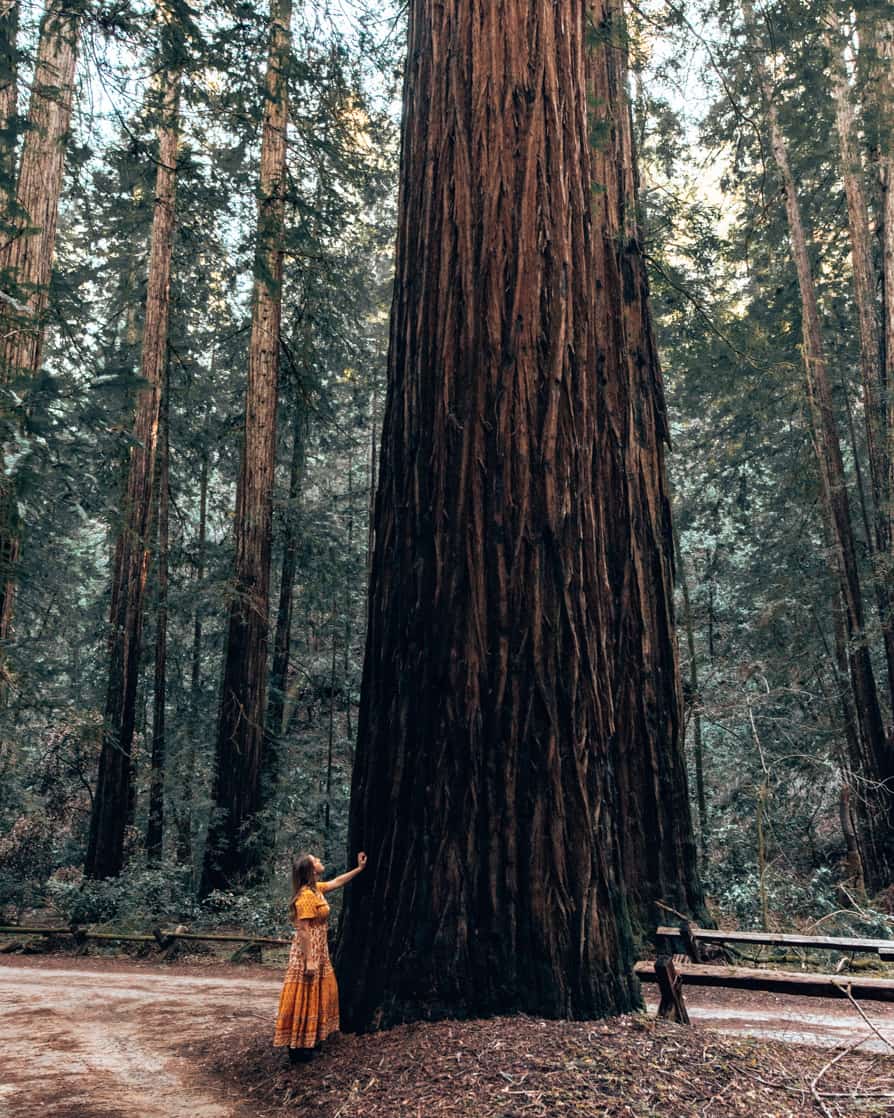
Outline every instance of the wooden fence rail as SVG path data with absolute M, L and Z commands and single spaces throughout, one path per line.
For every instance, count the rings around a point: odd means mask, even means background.
M 254 946 L 289 946 L 292 941 L 288 939 L 255 935 L 251 933 L 197 933 L 157 928 L 150 933 L 135 933 L 108 931 L 94 931 L 90 927 L 74 925 L 54 927 L 14 925 L 0 926 L 0 935 L 47 936 L 72 936 L 78 945 L 88 940 L 142 943 L 155 943 L 160 949 L 168 951 L 178 942 L 240 943 L 245 945 L 237 955 Z
M 801 934 L 712 930 L 684 924 L 680 926 L 662 926 L 657 928 L 656 934 L 659 942 L 682 937 L 689 950 L 689 937 L 699 944 L 707 943 L 779 946 L 821 950 L 875 954 L 884 961 L 894 961 L 894 940 L 835 936 L 813 936 Z

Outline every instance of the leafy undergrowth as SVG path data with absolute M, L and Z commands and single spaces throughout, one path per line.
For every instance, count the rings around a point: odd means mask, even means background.
M 369 1036 L 342 1036 L 330 1040 L 310 1065 L 289 1068 L 284 1050 L 273 1050 L 269 1037 L 250 1026 L 189 1048 L 206 1070 L 226 1079 L 258 1112 L 281 1109 L 298 1118 L 655 1118 L 796 1118 L 894 1114 L 894 1064 L 885 1056 L 848 1053 L 729 1038 L 694 1027 L 688 1029 L 643 1017 L 626 1017 L 604 1022 L 556 1022 L 519 1017 L 465 1022 L 420 1023 Z

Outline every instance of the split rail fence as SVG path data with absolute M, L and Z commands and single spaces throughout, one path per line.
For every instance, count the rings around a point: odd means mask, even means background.
M 689 1024 L 683 991 L 685 986 L 721 987 L 814 997 L 844 996 L 848 998 L 878 1001 L 894 1001 L 894 980 L 887 978 L 791 971 L 711 964 L 705 961 L 704 946 L 708 944 L 772 946 L 876 955 L 881 962 L 894 962 L 894 940 L 828 936 L 813 936 L 764 932 L 732 932 L 703 929 L 685 922 L 678 926 L 661 926 L 656 931 L 657 959 L 637 963 L 635 970 L 641 981 L 657 983 L 661 995 L 658 1016 Z M 686 953 L 673 954 L 673 945 L 682 941 Z

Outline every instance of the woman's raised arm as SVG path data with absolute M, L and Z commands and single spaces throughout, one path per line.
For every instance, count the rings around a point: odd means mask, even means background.
M 328 882 L 320 883 L 321 887 L 324 887 L 323 891 L 328 892 L 342 887 L 350 881 L 356 876 L 365 868 L 367 861 L 367 855 L 362 852 L 358 854 L 357 867 L 342 874 Z

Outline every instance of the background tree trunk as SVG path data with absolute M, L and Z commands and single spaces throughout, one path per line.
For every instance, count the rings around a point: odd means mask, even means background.
M 10 298 L 0 303 L 0 379 L 3 385 L 37 373 L 40 364 L 50 280 L 52 272 L 63 171 L 72 106 L 77 47 L 80 33 L 82 5 L 76 0 L 49 0 L 42 20 L 25 138 L 20 163 L 16 195 L 16 211 L 9 236 L 4 238 L 0 252 L 0 277 L 6 277 Z M 0 480 L 0 642 L 9 638 L 20 543 L 20 528 L 13 482 L 4 474 Z M 18 420 L 3 401 L 3 443 L 7 442 Z M 16 15 L 11 11 L 4 23 L 7 28 Z M 5 97 L 15 97 L 14 82 Z
M 167 371 L 161 401 L 158 442 L 157 499 L 157 599 L 153 714 L 149 798 L 146 844 L 147 861 L 157 863 L 162 859 L 164 842 L 166 751 L 165 728 L 167 632 L 168 606 L 169 544 L 169 425 L 170 404 L 169 397 L 170 377 Z
M 824 512 L 832 545 L 830 549 L 832 571 L 840 583 L 845 612 L 851 681 L 864 757 L 863 775 L 866 795 L 875 799 L 884 837 L 877 864 L 864 866 L 869 887 L 876 890 L 889 882 L 894 862 L 894 800 L 885 787 L 873 792 L 872 785 L 894 786 L 894 751 L 887 741 L 865 631 L 862 594 L 836 417 L 823 344 L 814 283 L 797 192 L 765 62 L 751 0 L 742 0 L 742 8 L 755 58 L 755 64 L 765 105 L 773 155 L 784 187 L 792 258 L 797 274 L 801 298 L 803 343 L 807 390 Z
M 180 864 L 192 866 L 193 854 L 193 808 L 194 792 L 193 788 L 196 754 L 196 739 L 199 735 L 200 719 L 202 629 L 202 605 L 197 603 L 193 620 L 193 636 L 190 660 L 190 697 L 192 724 L 186 746 L 186 754 L 181 769 L 182 796 L 177 816 L 177 859 Z M 203 442 L 202 450 L 199 489 L 199 519 L 195 579 L 197 587 L 201 589 L 204 582 L 207 544 L 207 505 L 209 478 L 209 452 L 207 444 Z M 214 370 L 214 353 L 212 353 L 210 369 Z
M 166 361 L 170 296 L 170 276 L 175 214 L 176 165 L 179 130 L 180 71 L 178 66 L 161 71 L 160 84 L 159 160 L 156 174 L 154 215 L 151 233 L 146 308 L 140 374 L 149 386 L 138 395 L 126 492 L 114 564 L 110 618 L 110 661 L 103 740 L 92 810 L 85 872 L 99 878 L 117 875 L 124 865 L 125 806 L 131 795 L 131 766 L 145 590 L 149 556 L 150 511 L 152 507 L 160 405 Z
M 609 755 L 612 727 L 608 597 L 600 506 L 593 488 L 599 405 L 586 93 L 586 2 L 411 0 L 405 88 L 397 265 L 365 662 L 350 821 L 350 850 L 367 849 L 371 865 L 348 890 L 339 952 L 343 1020 L 349 1029 L 370 1029 L 413 1018 L 480 1015 L 521 1010 L 539 1015 L 589 1017 L 624 1011 L 638 1002 L 614 822 L 615 805 Z
M 859 329 L 866 436 L 873 498 L 874 530 L 868 536 L 874 562 L 874 581 L 885 650 L 891 708 L 894 712 L 894 620 L 891 613 L 890 556 L 892 525 L 889 454 L 885 402 L 885 381 L 882 364 L 882 350 L 870 240 L 870 222 L 862 178 L 863 168 L 856 141 L 856 126 L 842 48 L 840 27 L 825 34 L 831 61 L 837 127 L 848 214 L 855 297 Z
M 590 0 L 589 92 L 593 143 L 593 203 L 596 238 L 596 298 L 598 358 L 606 405 L 600 410 L 599 453 L 595 482 L 602 496 L 613 607 L 612 621 L 613 703 L 614 710 L 613 767 L 619 790 L 619 826 L 625 882 L 632 914 L 644 935 L 649 935 L 660 914 L 653 904 L 659 899 L 702 920 L 706 915 L 699 881 L 683 751 L 682 701 L 674 617 L 673 541 L 665 459 L 669 435 L 660 365 L 654 338 L 637 213 L 638 182 L 627 88 L 626 32 L 620 0 Z
M 696 796 L 699 830 L 699 849 L 703 865 L 707 856 L 707 809 L 704 776 L 704 764 L 701 716 L 702 703 L 700 689 L 694 630 L 688 580 L 684 561 L 679 548 L 677 534 L 675 530 L 674 541 L 675 571 L 680 583 L 683 599 L 684 622 L 689 660 L 689 677 L 691 718 L 693 729 L 692 741 L 696 783 Z
M 287 82 L 290 53 L 291 0 L 272 0 L 270 47 L 265 89 L 266 97 L 261 150 L 260 195 L 243 453 L 236 500 L 234 590 L 230 608 L 218 729 L 212 815 L 205 850 L 201 888 L 202 895 L 229 885 L 259 864 L 259 844 L 254 841 L 255 819 L 260 803 L 261 758 L 265 721 L 273 483 L 275 464 L 286 172 Z
M 306 418 L 300 406 L 296 404 L 290 472 L 288 503 L 285 515 L 282 564 L 273 656 L 267 707 L 267 733 L 262 764 L 263 798 L 265 805 L 270 804 L 275 796 L 281 770 L 281 741 L 284 729 L 283 719 L 288 682 L 291 637 L 292 608 L 298 557 L 298 514 L 304 466 Z

